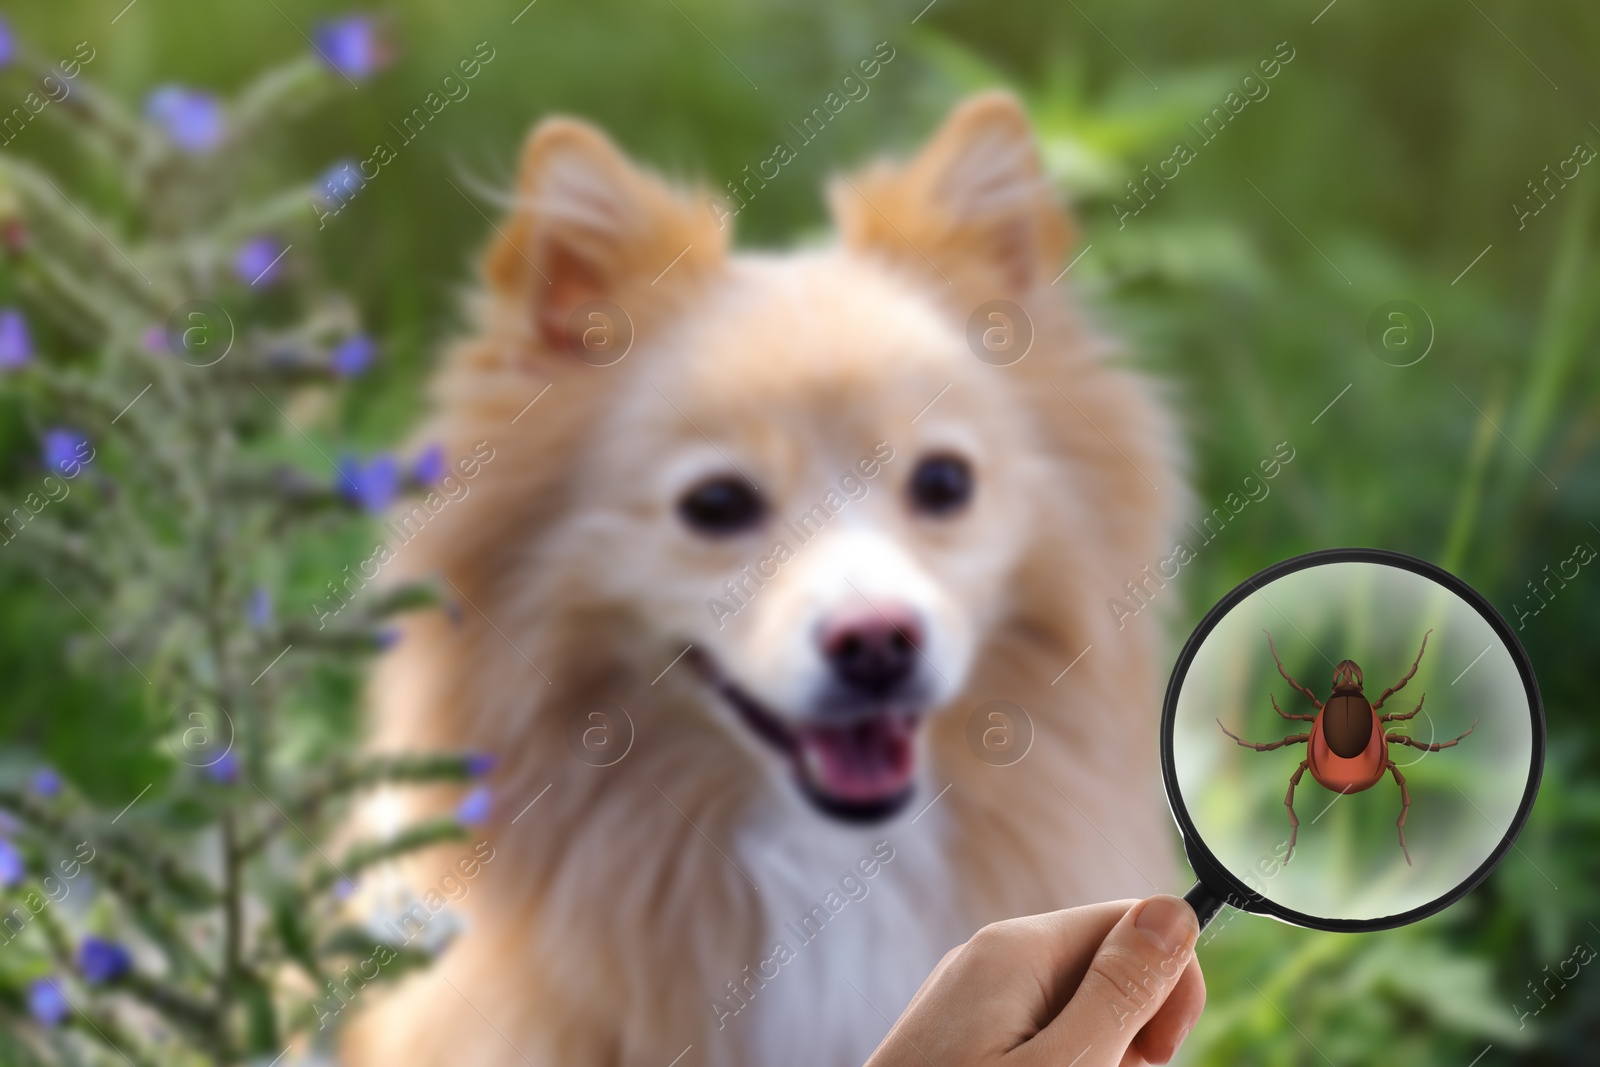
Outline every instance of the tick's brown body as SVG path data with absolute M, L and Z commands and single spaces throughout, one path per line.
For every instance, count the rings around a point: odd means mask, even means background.
M 1370 788 L 1391 772 L 1401 792 L 1402 808 L 1397 824 L 1400 845 L 1409 865 L 1411 861 L 1403 833 L 1410 802 L 1405 778 L 1389 757 L 1388 746 L 1392 742 L 1431 752 L 1451 747 L 1473 731 L 1477 723 L 1456 738 L 1442 743 L 1423 743 L 1398 733 L 1385 733 L 1382 723 L 1411 719 L 1422 710 L 1425 693 L 1411 712 L 1379 715 L 1377 710 L 1415 675 L 1431 629 L 1425 633 L 1415 661 L 1408 673 L 1370 704 L 1364 695 L 1362 671 L 1353 660 L 1343 660 L 1334 667 L 1332 692 L 1326 702 L 1319 701 L 1310 690 L 1293 679 L 1283 667 L 1268 632 L 1269 647 L 1282 677 L 1316 706 L 1317 715 L 1286 714 L 1271 697 L 1274 708 L 1283 719 L 1312 722 L 1311 731 L 1266 744 L 1243 741 L 1218 721 L 1224 732 L 1242 746 L 1266 752 L 1291 744 L 1308 743 L 1308 754 L 1291 777 L 1285 799 L 1291 830 L 1285 862 L 1292 857 L 1299 824 L 1293 806 L 1294 790 L 1308 768 L 1316 781 L 1338 794 L 1359 792 Z

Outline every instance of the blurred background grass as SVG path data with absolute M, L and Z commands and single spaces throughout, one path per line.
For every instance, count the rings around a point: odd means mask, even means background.
M 1343 544 L 1378 545 L 1435 559 L 1479 587 L 1522 631 L 1545 691 L 1552 746 L 1544 790 L 1526 835 L 1503 869 L 1461 906 L 1407 931 L 1361 936 L 1319 935 L 1248 917 L 1228 920 L 1202 950 L 1212 1003 L 1191 1041 L 1195 1063 L 1410 1063 L 1485 1063 L 1589 1063 L 1600 1038 L 1600 979 L 1584 971 L 1567 985 L 1543 984 L 1580 942 L 1600 943 L 1600 788 L 1596 787 L 1594 687 L 1600 680 L 1600 567 L 1588 565 L 1540 610 L 1527 585 L 1555 572 L 1581 542 L 1600 546 L 1595 312 L 1600 306 L 1594 211 L 1600 168 L 1586 167 L 1520 228 L 1514 204 L 1583 142 L 1600 147 L 1593 60 L 1600 48 L 1600 7 L 1569 0 L 1524 7 L 1501 0 L 1237 4 L 978 2 L 732 4 L 723 0 L 462 3 L 400 0 L 384 6 L 402 53 L 393 67 L 266 147 L 285 180 L 311 178 L 342 160 L 361 160 L 480 41 L 496 50 L 466 100 L 452 104 L 319 233 L 308 207 L 300 264 L 352 295 L 382 344 L 383 362 L 350 397 L 340 425 L 354 447 L 397 442 L 422 407 L 420 384 L 455 320 L 455 301 L 496 209 L 478 190 L 504 187 L 525 129 L 554 110 L 588 116 L 657 168 L 719 186 L 758 159 L 884 39 L 897 58 L 737 219 L 741 242 L 758 245 L 804 238 L 824 226 L 819 179 L 877 153 L 911 149 L 961 93 L 997 84 L 1019 93 L 1035 114 L 1054 176 L 1077 205 L 1084 254 L 1067 277 L 1140 363 L 1164 377 L 1189 431 L 1201 504 L 1214 507 L 1282 440 L 1297 458 L 1189 567 L 1164 621 L 1175 643 L 1213 600 L 1259 566 L 1300 551 Z M 0 555 L 0 743 L 32 749 L 96 795 L 124 796 L 161 768 L 152 733 L 165 723 L 125 682 L 72 668 L 83 620 L 15 561 Z M 306 45 L 300 31 L 339 9 L 291 0 L 225 6 L 198 0 L 142 0 L 111 24 L 122 0 L 9 6 L 5 15 L 39 52 L 64 56 L 82 39 L 98 50 L 88 75 L 131 101 L 171 81 L 225 92 Z M 1125 182 L 1158 161 L 1283 41 L 1295 59 L 1136 216 L 1117 222 Z M 1437 331 L 1427 358 L 1406 368 L 1378 359 L 1363 337 L 1375 308 L 1399 298 L 1421 306 Z M 34 475 L 35 426 L 13 405 L 0 410 L 0 491 L 9 499 Z M 328 678 L 326 708 L 307 709 L 318 730 L 353 736 L 352 678 Z M 6 149 L 72 170 L 78 161 L 43 120 Z M 328 544 L 322 574 L 349 552 Z

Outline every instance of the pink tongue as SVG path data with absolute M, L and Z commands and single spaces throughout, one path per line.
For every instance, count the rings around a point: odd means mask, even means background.
M 912 738 L 915 724 L 913 720 L 891 715 L 882 715 L 855 724 L 833 727 L 813 727 L 798 734 L 802 769 L 816 786 L 841 799 L 864 801 L 876 800 L 898 794 L 910 784 L 914 769 Z

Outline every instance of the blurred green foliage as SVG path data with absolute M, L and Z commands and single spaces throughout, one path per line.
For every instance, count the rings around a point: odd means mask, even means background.
M 324 435 L 341 396 L 371 367 L 376 349 L 345 301 L 297 261 L 280 268 L 293 246 L 264 231 L 295 228 L 312 183 L 241 196 L 261 133 L 324 100 L 338 77 L 308 49 L 266 69 L 230 99 L 172 88 L 150 95 L 143 121 L 84 72 L 99 50 L 83 42 L 71 62 L 42 60 L 0 21 L 0 66 L 16 65 L 41 87 L 3 121 L 13 142 L 53 103 L 87 172 L 74 182 L 14 152 L 0 157 L 0 224 L 8 302 L 0 308 L 0 395 L 18 424 L 11 491 L 0 536 L 13 585 L 41 582 L 88 627 L 47 652 L 44 661 L 73 680 L 62 686 L 31 661 L 22 694 L 46 705 L 87 694 L 91 702 L 62 709 L 97 733 L 64 734 L 62 716 L 28 710 L 0 747 L 0 1057 L 7 1067 L 235 1064 L 328 1048 L 345 1004 L 367 985 L 428 963 L 450 933 L 413 945 L 413 933 L 363 924 L 346 905 L 376 866 L 465 836 L 488 805 L 487 785 L 472 791 L 457 813 L 346 840 L 354 796 L 405 784 L 468 786 L 493 764 L 479 754 L 356 755 L 354 670 L 393 639 L 389 616 L 441 604 L 432 582 L 398 586 L 345 612 L 360 575 L 337 594 L 329 550 L 351 552 L 372 519 L 403 493 L 427 494 L 448 470 L 442 448 L 425 449 L 413 459 L 343 453 L 333 475 L 328 454 L 283 408 Z M 355 19 L 326 43 L 362 70 L 372 23 Z M 330 603 L 311 620 L 283 604 L 326 593 Z M 18 649 L 39 653 L 33 637 L 18 634 Z
M 339 159 L 359 159 L 481 40 L 498 54 L 471 89 L 319 233 L 310 214 L 299 238 L 328 282 L 350 292 L 383 339 L 384 360 L 335 420 L 352 445 L 390 444 L 421 409 L 420 381 L 455 322 L 455 300 L 497 209 L 482 190 L 505 188 L 522 134 L 555 110 L 590 117 L 659 169 L 718 185 L 768 153 L 781 125 L 808 110 L 878 41 L 891 41 L 898 58 L 738 219 L 743 243 L 779 243 L 822 230 L 821 177 L 881 152 L 911 150 L 962 92 L 996 84 L 1018 92 L 1036 115 L 1053 172 L 1077 204 L 1085 253 L 1067 278 L 1140 364 L 1163 376 L 1186 423 L 1200 505 L 1214 506 L 1276 441 L 1292 441 L 1298 460 L 1190 569 L 1165 621 L 1175 643 L 1213 599 L 1267 562 L 1313 548 L 1355 543 L 1395 548 L 1438 561 L 1481 589 L 1521 630 L 1544 688 L 1552 745 L 1544 790 L 1526 834 L 1501 871 L 1460 906 L 1404 932 L 1329 936 L 1236 917 L 1202 951 L 1211 991 L 1210 1009 L 1190 1041 L 1194 1063 L 1465 1065 L 1493 1044 L 1481 1063 L 1585 1063 L 1600 1040 L 1600 980 L 1585 972 L 1519 1028 L 1514 1014 L 1538 1006 L 1527 989 L 1583 940 L 1600 941 L 1600 799 L 1592 702 L 1600 653 L 1600 574 L 1586 568 L 1534 616 L 1531 590 L 1584 542 L 1600 546 L 1600 418 L 1595 321 L 1600 295 L 1594 212 L 1600 168 L 1585 168 L 1520 228 L 1515 204 L 1580 142 L 1600 146 L 1593 58 L 1600 50 L 1600 7 L 1571 0 L 1536 5 L 1428 0 L 1399 5 L 1252 0 L 1224 7 L 1170 3 L 780 2 L 746 5 L 717 0 L 460 3 L 400 0 L 388 6 L 403 53 L 392 69 L 257 149 L 289 180 L 310 180 Z M 40 752 L 90 791 L 118 796 L 147 775 L 163 710 L 144 707 L 120 675 L 74 673 L 65 654 L 83 622 L 14 561 L 0 555 L 0 739 Z M 133 7 L 33 5 L 7 14 L 46 53 L 89 39 L 100 52 L 93 74 L 130 100 L 167 81 L 228 91 L 306 43 L 300 34 L 328 10 L 299 0 L 222 6 L 200 0 L 165 0 Z M 1155 165 L 1281 41 L 1296 58 L 1125 227 L 1113 207 L 1145 165 Z M 1425 360 L 1403 368 L 1379 359 L 1364 338 L 1374 309 L 1396 298 L 1420 304 L 1437 333 Z M 11 493 L 28 477 L 34 427 L 15 406 L 0 412 L 0 491 Z M 70 168 L 78 164 L 44 120 L 9 149 Z

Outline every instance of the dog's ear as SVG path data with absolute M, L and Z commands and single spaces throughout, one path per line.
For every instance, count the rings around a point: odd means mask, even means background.
M 854 178 L 836 180 L 829 192 L 833 214 L 847 244 L 880 252 L 919 272 L 936 271 L 947 280 L 965 280 L 988 289 L 997 284 L 1016 293 L 1053 274 L 1073 238 L 1072 227 L 1050 191 L 1025 111 L 1013 96 L 999 91 L 976 95 L 957 106 L 934 137 L 912 161 L 899 166 L 882 165 Z
M 681 284 L 724 256 L 726 240 L 708 207 L 698 206 L 661 180 L 636 168 L 604 134 L 584 122 L 554 117 L 539 124 L 529 136 L 522 154 L 512 217 L 487 257 L 488 281 L 498 292 L 529 301 L 534 329 L 544 348 L 561 351 L 570 347 L 569 323 L 575 310 L 591 300 L 617 301 L 633 316 L 629 296 L 650 287 L 671 268 L 671 279 L 659 291 Z

